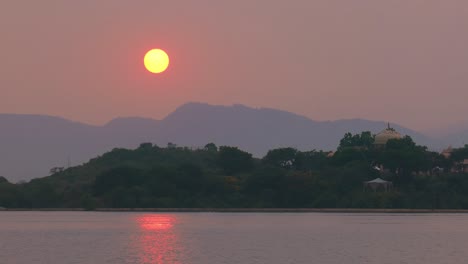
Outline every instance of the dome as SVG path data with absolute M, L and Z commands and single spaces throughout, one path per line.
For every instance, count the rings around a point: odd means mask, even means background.
M 442 155 L 446 158 L 450 158 L 453 152 L 453 150 L 452 146 L 447 147 L 449 148 L 444 149 L 441 153 L 441 155 Z
M 388 127 L 388 128 L 382 131 L 376 135 L 375 136 L 374 144 L 377 145 L 384 145 L 391 139 L 401 139 L 402 137 L 400 133 L 399 133 L 394 129 L 389 126 Z

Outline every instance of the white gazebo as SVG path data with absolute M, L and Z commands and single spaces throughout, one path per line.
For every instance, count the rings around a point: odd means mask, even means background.
M 375 191 L 379 190 L 380 189 L 384 190 L 386 192 L 392 189 L 393 187 L 393 183 L 389 181 L 386 181 L 380 178 L 376 178 L 376 179 L 369 181 L 367 181 L 363 182 L 364 190 L 369 189 Z

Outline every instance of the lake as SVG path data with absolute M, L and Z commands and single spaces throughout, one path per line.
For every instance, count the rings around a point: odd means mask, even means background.
M 322 264 L 403 263 L 419 264 L 438 263 L 464 263 L 468 257 L 468 214 L 351 214 L 329 213 L 145 213 L 81 212 L 0 212 L 0 263 L 172 263 L 188 264 L 193 263 L 213 264 L 230 263 L 318 263 Z

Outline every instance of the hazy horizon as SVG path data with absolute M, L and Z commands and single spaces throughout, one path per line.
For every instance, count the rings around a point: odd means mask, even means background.
M 0 31 L 4 40 L 1 45 L 0 85 L 3 95 L 0 99 L 0 112 L 7 113 L 52 115 L 91 124 L 103 124 L 118 116 L 135 116 L 161 119 L 183 103 L 195 101 L 218 105 L 243 104 L 253 107 L 275 108 L 303 115 L 314 120 L 332 120 L 354 118 L 391 121 L 421 132 L 468 122 L 465 113 L 468 109 L 465 101 L 468 96 L 468 54 L 465 50 L 468 40 L 463 28 L 468 22 L 468 3 L 459 1 L 376 1 L 366 0 L 358 2 L 311 1 L 296 1 L 292 3 L 281 1 L 238 1 L 234 2 L 202 1 L 183 3 L 152 1 L 131 2 L 122 0 L 97 2 L 91 1 L 64 2 L 51 0 L 38 2 L 17 1 L 4 3 L 0 12 Z M 172 60 L 167 72 L 156 76 L 145 71 L 142 61 L 144 53 L 154 47 L 164 48 Z

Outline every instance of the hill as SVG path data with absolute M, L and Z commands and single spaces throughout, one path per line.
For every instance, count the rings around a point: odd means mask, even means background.
M 0 207 L 13 208 L 234 208 L 386 208 L 453 209 L 468 208 L 468 169 L 460 166 L 460 162 L 468 157 L 468 147 L 454 150 L 452 157 L 448 158 L 415 144 L 410 137 L 389 140 L 384 148 L 373 146 L 374 139 L 368 132 L 354 135 L 347 134 L 340 142 L 338 150 L 331 157 L 328 152 L 314 151 L 299 151 L 293 148 L 272 149 L 261 159 L 255 158 L 249 153 L 230 146 L 217 146 L 211 143 L 200 149 L 193 149 L 171 145 L 164 148 L 146 142 L 135 149 L 117 148 L 91 160 L 85 164 L 59 171 L 47 177 L 32 180 L 26 183 L 13 184 L 0 177 Z M 378 185 L 367 184 L 368 191 L 363 191 L 363 183 L 375 179 L 372 183 L 386 183 L 378 190 Z
M 51 167 L 65 167 L 84 163 L 91 158 L 117 147 L 134 148 L 143 142 L 150 142 L 163 146 L 170 142 L 182 146 L 199 147 L 211 141 L 219 145 L 228 145 L 237 146 L 259 157 L 265 155 L 268 150 L 279 147 L 295 147 L 301 150 L 334 150 L 341 137 L 347 132 L 355 133 L 366 130 L 376 133 L 386 127 L 386 122 L 357 119 L 330 121 L 316 121 L 289 112 L 264 108 L 257 109 L 241 105 L 225 106 L 217 106 L 199 103 L 188 103 L 180 107 L 161 121 L 136 117 L 118 118 L 102 126 L 94 126 L 49 116 L 0 114 L 0 175 L 14 182 L 48 175 Z M 439 147 L 435 141 L 419 133 L 395 124 L 391 125 L 403 134 L 409 135 L 419 144 Z

